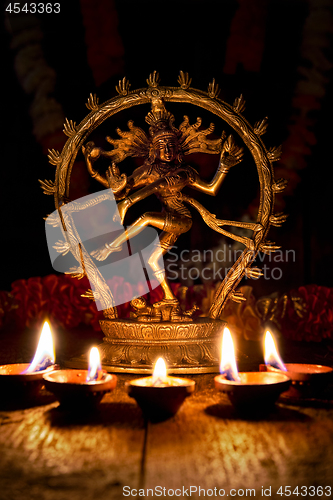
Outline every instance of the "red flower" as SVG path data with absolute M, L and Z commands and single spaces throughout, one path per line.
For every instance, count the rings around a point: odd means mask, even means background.
M 328 287 L 313 285 L 298 287 L 298 290 L 290 292 L 285 314 L 281 321 L 282 329 L 282 333 L 287 337 L 293 340 L 320 341 L 326 338 L 333 338 L 333 289 Z
M 65 327 L 72 328 L 77 326 L 83 322 L 87 322 L 90 300 L 81 296 L 89 287 L 87 279 L 81 282 L 66 275 L 50 275 L 42 278 L 37 277 L 26 280 L 17 280 L 12 285 L 12 293 L 17 309 L 17 318 L 18 326 L 22 328 L 31 326 L 42 321 L 47 317 L 55 324 Z
M 42 278 L 38 277 L 15 281 L 12 285 L 11 295 L 7 292 L 0 292 L 0 328 L 13 313 L 13 322 L 18 328 L 30 327 L 42 322 L 47 316 L 53 324 L 72 329 L 83 323 L 91 326 L 96 330 L 100 330 L 99 321 L 104 318 L 103 311 L 98 311 L 94 302 L 82 296 L 90 287 L 88 279 L 77 280 L 65 275 L 50 275 Z M 293 291 L 276 300 L 271 299 L 273 308 L 270 313 L 281 326 L 281 333 L 292 340 L 321 341 L 326 338 L 333 338 L 333 289 L 315 285 L 307 285 Z M 242 291 L 247 300 L 239 305 L 229 300 L 223 312 L 223 319 L 227 320 L 235 333 L 247 339 L 257 340 L 262 334 L 261 318 L 251 287 L 241 287 Z M 197 313 L 207 315 L 215 292 L 215 287 L 196 286 L 186 289 L 178 283 L 172 283 L 171 288 L 185 309 L 191 308 L 196 303 L 200 309 Z M 120 277 L 114 277 L 109 284 L 118 301 L 125 301 L 117 306 L 117 310 L 119 318 L 128 318 L 131 310 L 130 301 L 133 296 L 141 296 L 146 289 L 144 284 L 132 285 Z M 160 285 L 144 296 L 152 304 L 163 299 L 163 291 Z
M 39 319 L 45 315 L 44 310 L 48 301 L 43 292 L 42 279 L 38 277 L 36 278 L 30 278 L 27 280 L 18 280 L 13 283 L 11 292 L 17 305 L 17 314 L 16 314 L 18 325 L 21 328 L 28 326 L 34 321 Z

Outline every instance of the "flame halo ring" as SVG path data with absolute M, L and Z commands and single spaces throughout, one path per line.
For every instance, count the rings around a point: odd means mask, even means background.
M 159 86 L 159 83 L 150 77 L 147 88 L 130 91 L 128 81 L 117 89 L 120 95 L 114 97 L 99 106 L 96 97 L 90 96 L 88 103 L 91 111 L 77 126 L 73 125 L 67 141 L 61 153 L 52 160 L 57 166 L 55 178 L 55 188 L 54 195 L 56 208 L 59 212 L 60 219 L 65 230 L 63 217 L 60 210 L 64 198 L 69 197 L 69 192 L 71 173 L 76 156 L 90 134 L 108 118 L 134 106 L 151 103 L 152 99 L 157 97 L 162 98 L 165 102 L 186 103 L 202 108 L 215 115 L 227 123 L 240 137 L 251 154 L 257 167 L 260 189 L 260 197 L 258 214 L 256 223 L 262 225 L 262 230 L 255 233 L 253 238 L 254 250 L 246 248 L 223 280 L 214 298 L 210 314 L 211 318 L 219 318 L 228 297 L 239 284 L 245 273 L 246 269 L 250 267 L 259 251 L 261 246 L 265 243 L 270 226 L 272 222 L 275 194 L 274 187 L 274 174 L 272 161 L 269 157 L 269 153 L 261 139 L 259 131 L 246 120 L 236 106 L 232 106 L 219 99 L 216 92 L 212 92 L 210 86 L 207 93 L 182 84 L 178 87 Z M 100 285 L 97 279 L 94 287 L 99 292 Z M 80 262 L 78 255 L 73 256 Z

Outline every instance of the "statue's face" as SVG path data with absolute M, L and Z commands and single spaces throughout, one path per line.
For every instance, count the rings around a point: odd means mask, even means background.
M 177 143 L 176 138 L 170 137 L 161 138 L 157 140 L 154 146 L 155 155 L 157 159 L 159 159 L 164 162 L 171 162 L 175 160 L 177 156 Z

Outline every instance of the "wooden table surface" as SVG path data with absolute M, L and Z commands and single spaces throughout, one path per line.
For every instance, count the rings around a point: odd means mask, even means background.
M 238 414 L 226 398 L 214 389 L 213 374 L 192 376 L 196 383 L 196 392 L 186 400 L 176 416 L 159 423 L 146 422 L 134 400 L 127 396 L 125 382 L 136 377 L 132 375 L 119 375 L 116 390 L 105 396 L 96 413 L 74 414 L 65 410 L 43 389 L 35 406 L 11 409 L 2 400 L 0 414 L 0 498 L 11 499 L 69 500 L 116 499 L 138 496 L 169 498 L 174 494 L 181 497 L 203 498 L 205 489 L 206 497 L 220 498 L 219 493 L 238 498 L 251 496 L 245 489 L 255 489 L 256 497 L 265 498 L 261 490 L 271 488 L 271 498 L 285 498 L 277 493 L 280 486 L 299 487 L 299 495 L 292 494 L 290 498 L 319 498 L 320 494 L 311 495 L 310 486 L 333 486 L 333 390 L 330 386 L 321 399 L 303 402 L 280 400 L 270 415 L 250 419 Z M 323 345 L 299 345 L 286 346 L 284 353 L 287 358 L 294 352 L 294 361 L 301 361 L 311 356 L 307 361 L 318 363 L 325 360 L 327 365 L 333 365 L 333 353 Z M 20 361 L 30 353 L 33 334 L 24 340 L 3 334 L 0 363 Z M 240 365 L 254 365 L 258 361 L 251 345 L 245 343 L 240 354 Z M 321 498 L 331 498 L 328 487 Z M 87 337 L 81 343 L 87 344 L 92 340 Z M 68 357 L 69 350 L 62 355 Z

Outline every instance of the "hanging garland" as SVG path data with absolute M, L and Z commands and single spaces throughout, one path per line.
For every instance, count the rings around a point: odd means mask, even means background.
M 42 146 L 43 154 L 47 155 L 49 149 L 62 150 L 66 140 L 63 130 L 65 117 L 62 105 L 55 99 L 56 73 L 48 64 L 44 56 L 42 44 L 44 37 L 39 20 L 34 15 L 25 15 L 18 18 L 12 16 L 8 27 L 11 34 L 11 49 L 15 51 L 14 66 L 17 77 L 24 91 L 32 97 L 32 103 L 29 110 L 33 126 L 33 133 L 38 143 Z M 82 0 L 81 4 L 83 20 L 86 30 L 87 55 L 97 87 L 112 76 L 123 72 L 123 57 L 124 51 L 121 39 L 117 30 L 118 20 L 114 0 L 97 0 L 93 4 L 89 1 Z M 73 198 L 78 198 L 87 194 L 89 181 L 84 162 L 79 160 L 74 171 L 71 194 Z
M 64 115 L 62 107 L 56 100 L 53 95 L 55 90 L 56 78 L 56 73 L 47 63 L 45 59 L 42 46 L 43 34 L 38 19 L 30 14 L 16 19 L 15 17 L 11 18 L 10 28 L 12 36 L 11 47 L 15 52 L 14 66 L 17 77 L 23 89 L 28 95 L 32 96 L 32 102 L 30 108 L 30 113 L 33 124 L 33 133 L 38 141 L 42 146 L 45 138 L 56 133 L 61 130 L 64 122 Z
M 327 55 L 332 44 L 333 24 L 333 0 L 308 0 L 308 15 L 303 27 L 302 40 L 300 51 L 300 63 L 297 69 L 299 76 L 292 99 L 292 114 L 290 118 L 288 128 L 289 134 L 287 139 L 282 146 L 282 157 L 275 169 L 276 179 L 281 177 L 289 179 L 289 184 L 283 195 L 291 196 L 300 180 L 298 171 L 306 167 L 308 163 L 307 157 L 311 155 L 313 146 L 318 142 L 313 130 L 319 118 L 329 79 L 328 73 L 332 68 L 332 62 Z M 259 73 L 263 56 L 267 24 L 268 6 L 267 0 L 255 0 L 251 2 L 244 0 L 238 0 L 238 8 L 231 24 L 225 59 L 224 74 L 235 74 L 239 65 L 246 71 Z M 283 209 L 284 202 L 282 197 L 278 197 L 277 204 L 279 210 Z M 249 208 L 250 212 L 255 212 L 258 200 L 254 200 Z
M 224 68 L 223 71 L 227 74 L 235 74 L 239 65 L 242 65 L 245 71 L 254 72 L 259 72 L 261 65 L 264 49 L 266 29 L 267 7 L 267 0 L 238 0 L 239 6 L 233 19 L 230 28 L 230 35 L 227 44 Z
M 288 128 L 290 134 L 282 147 L 282 157 L 275 170 L 277 177 L 289 178 L 289 184 L 285 192 L 286 195 L 291 195 L 300 179 L 297 171 L 305 168 L 308 164 L 307 157 L 311 155 L 313 146 L 318 142 L 314 132 L 314 128 L 319 118 L 328 83 L 329 83 L 328 73 L 332 68 L 332 61 L 328 59 L 327 54 L 332 43 L 333 25 L 333 0 L 308 0 L 309 13 L 304 25 L 303 30 L 301 49 L 301 62 L 297 70 L 300 77 L 296 85 L 292 102 L 293 109 Z
M 118 75 L 122 75 L 124 70 L 124 49 L 122 41 L 118 31 L 118 16 L 114 0 L 96 0 L 92 3 L 91 0 L 80 0 L 81 10 L 85 32 L 85 38 L 87 49 L 87 57 L 89 65 L 92 71 L 95 83 L 97 87 L 104 83 L 113 76 Z

